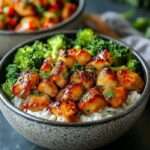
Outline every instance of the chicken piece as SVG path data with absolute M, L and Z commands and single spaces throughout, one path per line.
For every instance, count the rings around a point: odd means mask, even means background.
M 109 68 L 104 68 L 103 70 L 99 72 L 97 79 L 97 81 L 96 85 L 98 86 L 102 86 L 104 88 L 109 88 L 117 86 L 118 83 L 117 78 L 115 72 L 114 72 Z
M 58 117 L 62 116 L 63 117 L 67 120 L 65 121 L 71 122 L 75 122 L 79 119 L 78 116 L 78 110 L 76 105 L 75 102 L 71 101 L 69 101 L 57 102 L 59 101 L 52 103 L 50 105 L 50 111 Z
M 78 101 L 82 95 L 84 91 L 84 89 L 82 85 L 83 84 L 68 84 L 66 88 L 61 90 L 57 96 L 56 100 L 57 99 L 59 101 L 67 101 L 71 100 L 74 101 Z
M 65 117 L 67 121 L 72 122 L 77 122 L 78 120 L 79 119 L 77 113 L 78 115 L 78 110 L 76 105 L 75 102 L 71 101 L 65 101 L 61 103 L 60 108 L 62 115 L 63 116 Z
M 30 0 L 32 4 L 34 4 L 36 6 L 44 6 L 44 7 L 48 5 L 49 5 L 50 1 L 49 3 L 49 0 Z
M 67 84 L 68 80 L 68 69 L 66 65 L 65 66 L 64 62 L 60 61 L 58 61 L 54 67 L 51 72 L 51 75 L 50 80 L 52 80 L 55 84 L 61 88 L 62 88 Z
M 92 57 L 88 51 L 81 49 L 69 49 L 68 51 L 68 55 L 73 57 L 73 59 L 74 57 L 77 62 L 78 63 L 82 65 L 84 65 L 88 63 L 91 59 Z
M 54 65 L 53 66 L 53 62 L 51 58 L 50 57 L 46 58 L 43 62 L 42 67 L 41 65 L 40 71 L 46 72 L 50 72 L 52 69 Z
M 35 30 L 40 28 L 40 22 L 38 18 L 37 17 L 33 17 L 29 16 L 31 17 L 26 17 L 22 18 L 18 25 L 16 26 L 15 31 L 18 32 L 26 32 L 24 31 L 28 32 L 35 31 Z
M 55 101 L 51 103 L 50 103 L 49 107 L 51 112 L 55 115 L 57 116 L 61 116 L 62 114 L 60 108 L 60 106 L 61 102 L 59 101 Z
M 88 89 L 90 90 L 84 95 L 79 103 L 79 109 L 83 112 L 87 114 L 88 114 L 99 111 L 99 110 L 104 108 L 107 104 L 99 89 L 95 87 L 95 88 Z
M 0 7 L 9 6 L 13 4 L 13 1 L 11 0 L 0 0 Z
M 27 100 L 25 100 L 21 107 L 22 110 L 25 111 L 30 110 L 35 112 L 37 111 L 41 111 L 46 108 L 48 108 L 49 105 L 51 100 L 50 99 L 47 95 L 31 95 L 27 97 Z
M 76 70 L 78 71 L 75 71 L 71 77 L 70 81 L 72 82 L 70 83 L 79 83 L 83 84 L 84 88 L 88 89 L 94 85 L 96 79 L 96 75 L 95 72 L 94 72 L 91 70 L 84 70 L 86 71 L 80 70 Z
M 26 4 L 25 2 L 21 1 L 18 1 L 14 2 L 14 8 L 19 15 L 22 16 L 26 17 L 27 16 L 34 16 L 35 14 L 34 9 L 31 4 Z
M 58 21 L 53 20 L 45 17 L 45 19 L 44 17 L 41 23 L 41 28 L 45 29 L 54 27 L 58 22 Z
M 69 68 L 71 68 L 75 63 L 75 59 L 71 56 L 68 55 L 68 51 L 66 50 L 60 50 L 59 54 L 58 61 L 63 61 L 65 65 Z
M 140 92 L 143 90 L 144 86 L 144 82 L 142 78 L 136 73 L 132 71 L 125 69 L 121 70 L 120 69 L 117 73 L 117 77 L 119 81 L 120 84 L 128 90 L 136 90 Z
M 14 85 L 13 84 L 12 91 L 14 95 L 19 97 L 26 98 L 30 93 L 32 89 L 36 88 L 37 84 L 38 86 L 39 80 L 40 78 L 38 74 L 33 72 L 29 72 L 22 74 Z
M 100 54 L 95 57 L 94 58 L 93 60 L 89 62 L 87 66 L 90 67 L 94 68 L 98 71 L 99 71 L 105 67 L 107 66 L 111 66 L 110 65 L 112 62 L 112 57 L 110 53 L 106 48 L 105 50 L 100 53 Z
M 122 86 L 118 86 L 118 87 L 113 88 L 115 89 L 111 89 L 111 94 L 110 91 L 105 92 L 105 94 L 104 94 L 107 101 L 112 107 L 117 108 L 123 105 L 123 104 L 126 100 L 127 96 L 127 90 Z
M 47 80 L 43 80 L 43 81 L 39 83 L 38 87 L 38 91 L 48 95 L 51 97 L 55 97 L 57 95 L 58 91 L 57 86 L 52 82 Z
M 62 11 L 62 17 L 64 20 L 70 17 L 75 11 L 77 7 L 75 4 L 67 2 L 66 4 L 65 2 L 65 5 Z

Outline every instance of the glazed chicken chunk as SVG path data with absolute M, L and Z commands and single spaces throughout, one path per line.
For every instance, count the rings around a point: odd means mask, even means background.
M 56 99 L 60 101 L 66 101 L 70 100 L 75 101 L 79 101 L 81 96 L 82 96 L 83 92 L 84 92 L 84 88 L 83 88 L 82 84 L 70 84 L 68 85 L 63 89 L 59 92 Z
M 78 119 L 78 109 L 76 103 L 73 101 L 64 101 L 59 103 L 57 102 L 51 103 L 50 106 L 50 111 L 58 117 L 62 116 L 67 120 L 65 121 L 74 122 L 78 121 L 79 117 Z
M 66 85 L 68 80 L 67 81 L 68 75 L 68 69 L 66 65 L 65 66 L 64 62 L 60 61 L 58 61 L 54 67 L 51 72 L 51 77 L 50 77 L 53 82 L 59 87 L 62 88 Z
M 100 54 L 95 57 L 89 62 L 87 66 L 90 67 L 94 68 L 98 71 L 99 71 L 105 67 L 110 66 L 112 62 L 112 57 L 110 53 L 106 48 L 105 50 L 100 53 Z
M 53 61 L 52 61 L 51 57 L 49 57 L 45 59 L 44 60 L 41 67 L 40 66 L 40 71 L 46 72 L 50 72 L 52 69 L 54 65 Z
M 87 114 L 91 113 L 96 112 L 99 110 L 104 108 L 107 104 L 102 94 L 101 95 L 101 90 L 100 92 L 99 88 L 94 87 L 94 88 L 89 89 L 89 91 L 83 95 L 83 96 L 80 102 L 79 103 L 79 109 L 83 112 Z
M 18 78 L 17 82 L 13 85 L 12 90 L 12 91 L 14 95 L 19 97 L 26 98 L 30 93 L 32 89 L 36 88 L 37 84 L 38 86 L 39 80 L 40 78 L 38 74 L 34 72 L 26 72 L 24 73 Z
M 86 65 L 91 59 L 92 57 L 89 52 L 83 49 L 78 49 L 72 48 L 74 49 L 69 49 L 68 51 L 68 55 L 73 57 L 77 62 L 78 63 L 82 65 Z
M 104 68 L 104 69 L 100 71 L 97 77 L 97 84 L 96 82 L 97 86 L 101 86 L 105 88 L 114 87 L 118 84 L 117 77 L 115 73 L 116 72 L 114 72 L 109 68 Z
M 91 69 L 87 70 L 83 70 L 85 71 L 81 70 L 77 70 L 76 73 L 75 71 L 71 77 L 70 81 L 72 82 L 70 83 L 79 83 L 83 84 L 84 88 L 88 89 L 93 86 L 96 80 L 96 75 L 94 71 L 95 70 L 89 70 Z
M 38 91 L 48 95 L 51 97 L 55 97 L 57 95 L 58 91 L 58 89 L 56 85 L 51 81 L 47 80 L 44 80 L 40 82 L 38 86 Z
M 43 109 L 48 107 L 50 103 L 51 100 L 50 99 L 47 95 L 31 95 L 29 96 L 28 96 L 26 100 L 25 100 L 21 106 L 21 109 L 25 111 L 29 110 L 34 111 L 39 111 L 43 110 Z
M 144 86 L 144 82 L 140 76 L 136 73 L 127 69 L 123 69 L 125 70 L 120 70 L 117 72 L 117 76 L 120 84 L 128 90 L 135 90 L 139 91 L 139 92 L 143 90 Z
M 59 54 L 58 61 L 62 61 L 68 68 L 71 68 L 75 63 L 75 58 L 73 56 L 69 56 L 68 51 L 66 50 L 60 50 Z

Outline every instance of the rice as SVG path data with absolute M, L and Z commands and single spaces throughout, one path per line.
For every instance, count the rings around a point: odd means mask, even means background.
M 89 115 L 82 114 L 80 117 L 80 121 L 83 122 L 99 120 L 103 120 L 102 119 L 111 117 L 124 111 L 128 109 L 134 105 L 139 100 L 140 96 L 140 94 L 136 92 L 138 91 L 133 91 L 131 92 L 130 92 L 126 101 L 123 105 L 122 107 L 118 108 L 106 107 L 102 110 L 100 110 L 97 112 L 93 113 Z M 30 115 L 45 119 L 50 120 L 64 122 L 66 121 L 64 117 L 60 116 L 59 117 L 53 114 L 49 111 L 46 109 L 41 110 L 43 111 L 33 112 L 29 110 L 27 110 L 27 113 L 31 114 Z M 21 99 L 18 99 L 16 96 L 12 101 L 13 104 L 17 107 L 19 107 L 21 103 Z

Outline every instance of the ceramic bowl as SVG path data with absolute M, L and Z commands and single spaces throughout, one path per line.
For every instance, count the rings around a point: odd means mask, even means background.
M 100 147 L 109 143 L 115 140 L 125 133 L 125 132 L 129 130 L 130 128 L 136 121 L 141 115 L 145 107 L 149 97 L 150 85 L 150 76 L 149 70 L 147 65 L 140 55 L 133 51 L 133 53 L 138 60 L 140 61 L 142 68 L 143 77 L 145 81 L 145 87 L 140 99 L 134 106 L 123 112 L 110 118 L 103 119 L 98 121 L 79 123 L 66 123 L 62 122 L 50 121 L 38 118 L 35 117 L 21 111 L 12 105 L 9 100 L 0 89 L 0 99 L 1 97 L 0 106 L 1 110 L 4 116 L 12 126 L 16 130 L 27 139 L 34 143 L 43 147 L 48 148 L 54 150 L 91 150 Z M 8 52 L 0 62 L 0 66 L 1 82 L 3 82 L 4 77 L 4 68 L 11 60 L 13 56 L 17 49 L 25 44 L 29 44 L 38 39 L 43 40 L 55 34 L 49 34 L 47 35 L 41 36 L 31 40 L 23 43 L 12 49 Z M 65 34 L 70 37 L 75 36 L 75 34 L 71 33 L 65 32 Z M 100 37 L 109 39 L 109 38 L 102 36 Z M 123 45 L 125 45 L 117 41 L 115 41 Z
M 76 11 L 75 12 L 71 17 L 64 21 L 58 24 L 51 28 L 45 30 L 41 30 L 28 33 L 29 32 L 21 32 L 17 33 L 17 32 L 8 31 L 0 30 L 0 58 L 3 57 L 4 54 L 13 47 L 19 43 L 25 40 L 30 39 L 37 36 L 41 35 L 45 33 L 50 33 L 56 31 L 72 29 L 77 28 L 81 19 L 82 15 L 84 11 L 85 5 L 85 0 L 75 0 L 78 6 Z

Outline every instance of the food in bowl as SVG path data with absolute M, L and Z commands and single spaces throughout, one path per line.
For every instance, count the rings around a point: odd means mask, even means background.
M 76 36 L 68 36 L 64 34 L 58 34 L 51 37 L 46 40 L 38 40 L 33 43 L 24 45 L 24 46 L 18 49 L 13 58 L 13 62 L 6 66 L 6 70 L 5 81 L 2 85 L 2 89 L 11 100 L 12 103 L 21 110 L 34 116 L 50 120 L 69 122 L 84 122 L 88 121 L 99 120 L 113 116 L 133 106 L 139 99 L 145 84 L 142 76 L 141 75 L 141 64 L 128 48 L 125 47 L 114 41 L 99 37 L 90 29 L 83 29 L 77 32 Z
M 69 17 L 73 15 L 77 8 L 77 3 L 70 0 L 21 0 L 15 0 L 17 1 L 11 0 L 0 0 L 0 30 L 9 30 L 17 32 L 30 32 L 43 29 L 51 28 L 55 26 L 57 24 L 69 18 Z

